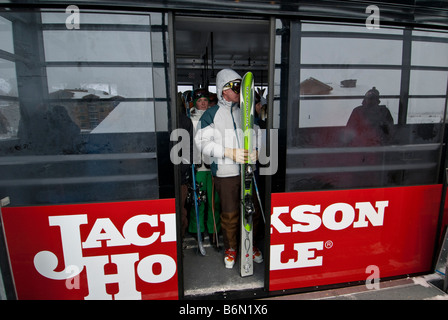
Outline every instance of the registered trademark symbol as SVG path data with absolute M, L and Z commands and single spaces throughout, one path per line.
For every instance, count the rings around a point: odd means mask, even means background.
M 333 242 L 330 240 L 329 240 L 325 242 L 325 248 L 328 249 L 332 248 L 333 246 Z

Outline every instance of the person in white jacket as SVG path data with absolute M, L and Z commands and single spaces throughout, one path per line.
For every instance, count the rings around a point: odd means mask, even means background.
M 221 204 L 221 223 L 225 252 L 224 260 L 226 268 L 232 268 L 235 262 L 238 243 L 237 235 L 238 235 L 240 212 L 241 182 L 240 175 L 240 164 L 250 159 L 256 162 L 257 154 L 256 148 L 260 145 L 261 135 L 257 134 L 255 146 L 255 150 L 249 154 L 247 150 L 243 149 L 243 137 L 241 127 L 241 112 L 239 106 L 241 75 L 230 69 L 223 69 L 217 74 L 216 81 L 218 104 L 208 109 L 201 117 L 195 136 L 195 144 L 202 153 L 211 158 L 211 169 Z M 260 264 L 263 260 L 261 252 L 254 245 L 254 261 Z M 260 128 L 255 128 L 254 133 Z

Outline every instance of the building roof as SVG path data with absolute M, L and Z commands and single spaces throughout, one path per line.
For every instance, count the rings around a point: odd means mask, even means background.
M 300 83 L 300 94 L 303 95 L 322 95 L 329 94 L 333 89 L 334 88 L 314 78 L 310 77 L 309 78 L 305 80 Z

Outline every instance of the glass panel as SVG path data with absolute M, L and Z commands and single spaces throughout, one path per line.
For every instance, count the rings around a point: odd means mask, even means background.
M 390 186 L 438 183 L 440 158 L 443 136 L 443 125 L 445 113 L 448 76 L 447 68 L 446 33 L 413 33 L 415 40 L 399 29 L 382 28 L 373 34 L 363 26 L 320 24 L 291 22 L 289 34 L 276 33 L 278 38 L 289 44 L 276 48 L 276 85 L 281 85 L 281 91 L 277 90 L 279 105 L 288 105 L 287 115 L 280 114 L 280 129 L 286 125 L 287 139 L 285 191 L 383 187 Z M 291 63 L 287 67 L 281 63 L 286 55 Z M 435 58 L 431 63 L 424 59 L 425 55 Z M 408 55 L 412 60 L 401 61 Z
M 149 32 L 116 31 L 112 32 L 105 30 L 100 31 L 86 30 L 72 30 L 62 31 L 58 30 L 56 31 L 44 31 L 44 38 L 45 57 L 48 62 L 55 61 L 102 61 L 135 62 L 151 62 L 151 49 Z
M 411 61 L 412 65 L 427 66 L 448 66 L 448 43 L 436 43 L 417 41 L 412 42 L 412 59 Z
M 19 129 L 20 116 L 19 103 L 14 100 L 4 100 L 0 98 L 0 143 L 9 139 L 17 137 L 18 127 Z
M 154 68 L 153 71 L 153 81 L 154 93 L 154 97 L 158 98 L 162 98 L 167 96 L 167 88 L 168 84 L 167 83 L 167 79 L 168 79 L 165 74 L 165 69 L 161 68 Z
M 0 58 L 0 96 L 16 97 L 18 96 L 16 70 L 14 62 L 5 60 Z
M 324 38 L 302 37 L 302 43 L 301 62 L 305 64 L 383 64 L 388 65 L 401 64 L 402 45 L 400 41 L 372 39 L 335 38 Z
M 438 71 L 416 70 L 412 70 L 411 72 L 409 93 L 412 95 L 446 95 L 447 90 L 448 76 L 448 71 Z
M 152 32 L 151 35 L 151 41 L 153 46 L 156 47 L 163 47 L 163 33 L 161 32 Z M 164 62 L 165 58 L 163 51 L 159 50 L 155 50 L 152 52 L 153 58 L 153 62 Z
M 10 53 L 14 53 L 14 49 L 12 33 L 12 22 L 0 16 L 0 50 L 3 50 Z
M 442 123 L 443 121 L 446 99 L 447 98 L 416 98 L 414 99 L 409 99 L 409 108 L 407 116 L 407 124 L 428 123 Z
M 436 32 L 415 30 L 411 33 L 415 39 L 412 44 L 412 57 L 411 61 L 412 65 L 421 66 L 433 66 L 444 67 L 448 66 L 448 33 L 440 32 Z
M 0 22 L 0 39 L 8 39 L 7 30 L 12 44 L 32 40 L 36 43 L 26 47 L 16 46 L 18 52 L 9 51 L 15 46 L 2 41 L 2 50 L 11 52 L 11 59 L 0 61 L 0 168 L 5 174 L 0 177 L 0 193 L 11 198 L 11 205 L 28 205 L 85 202 L 93 201 L 97 202 L 174 197 L 173 181 L 168 173 L 173 171 L 170 161 L 157 161 L 168 152 L 157 147 L 169 145 L 168 122 L 170 118 L 167 75 L 168 61 L 166 15 L 161 13 L 149 14 L 117 14 L 102 12 L 81 13 L 80 21 L 81 29 L 67 30 L 65 25 L 67 13 L 57 10 L 42 13 L 13 11 L 15 19 L 12 23 L 2 18 Z M 164 172 L 164 179 L 159 179 L 158 172 Z M 150 21 L 155 21 L 156 25 L 151 26 Z M 26 64 L 20 58 L 28 59 Z M 156 65 L 152 57 L 157 57 Z

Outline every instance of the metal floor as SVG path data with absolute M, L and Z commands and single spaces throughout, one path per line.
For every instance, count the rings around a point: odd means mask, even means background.
M 223 293 L 233 291 L 264 288 L 264 268 L 265 262 L 258 264 L 254 262 L 254 275 L 242 278 L 239 273 L 238 259 L 232 269 L 226 269 L 224 263 L 224 251 L 222 247 L 222 236 L 220 240 L 220 252 L 210 245 L 208 234 L 205 237 L 204 246 L 206 250 L 206 256 L 200 255 L 197 251 L 197 242 L 192 236 L 187 234 L 184 240 L 186 247 L 183 251 L 183 263 L 184 291 L 185 299 L 211 295 L 218 293 Z M 258 246 L 262 250 L 262 246 Z

